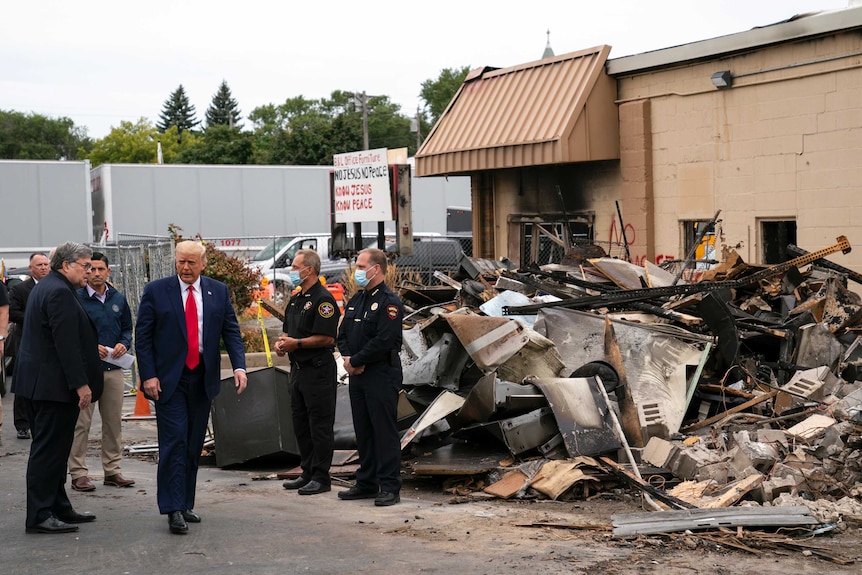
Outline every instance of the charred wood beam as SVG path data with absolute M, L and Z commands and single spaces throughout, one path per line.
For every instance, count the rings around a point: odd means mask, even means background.
M 549 273 L 536 269 L 531 269 L 529 274 L 508 272 L 503 272 L 502 275 L 509 277 L 536 289 L 540 289 L 565 300 L 572 299 L 572 295 L 554 288 L 543 282 L 538 282 L 532 279 L 531 275 L 545 277 L 560 283 L 605 293 L 610 292 L 619 292 L 624 291 L 614 285 L 597 283 L 570 277 L 566 273 L 556 272 Z M 628 307 L 687 325 L 691 324 L 691 318 L 678 312 L 666 309 L 658 305 L 644 302 L 633 302 Z
M 532 272 L 529 274 L 508 272 L 504 271 L 501 275 L 513 279 L 533 288 L 561 298 L 566 301 L 575 297 L 572 293 L 561 289 L 546 282 L 535 279 L 531 275 L 538 275 L 550 277 L 550 274 Z
M 770 335 L 784 339 L 789 339 L 793 337 L 793 334 L 787 330 L 776 329 L 764 327 L 753 323 L 737 320 L 736 324 L 739 329 L 748 330 Z
M 620 464 L 605 456 L 599 457 L 599 459 L 607 468 L 632 486 L 645 492 L 674 509 L 691 509 L 696 507 L 691 504 L 672 496 L 666 492 L 657 488 L 646 482 L 638 478 L 630 471 Z
M 686 433 L 711 425 L 730 415 L 743 411 L 749 408 L 773 398 L 779 393 L 779 390 L 773 390 L 732 408 L 707 419 L 681 429 L 681 432 Z

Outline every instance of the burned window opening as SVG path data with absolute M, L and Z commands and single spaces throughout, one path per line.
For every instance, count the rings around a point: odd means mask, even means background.
M 570 235 L 568 244 L 584 246 L 594 244 L 593 215 L 576 215 L 568 219 L 568 227 L 565 218 L 560 218 L 555 220 L 540 218 L 520 218 L 520 258 L 524 266 L 534 263 L 541 265 L 552 263 L 561 263 L 566 253 L 566 227 Z
M 765 265 L 771 265 L 784 262 L 794 257 L 788 253 L 787 248 L 788 244 L 796 245 L 797 239 L 797 228 L 795 220 L 761 220 L 760 224 L 761 242 L 761 262 Z
M 683 253 L 688 255 L 695 246 L 695 243 L 702 232 L 702 237 L 695 253 L 694 261 L 696 262 L 696 269 L 709 269 L 715 263 L 716 257 L 715 244 L 716 240 L 715 229 L 715 223 L 710 220 L 685 220 L 681 222 L 683 231 Z

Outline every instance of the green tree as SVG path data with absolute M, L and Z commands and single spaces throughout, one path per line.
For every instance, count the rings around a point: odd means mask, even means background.
M 416 139 L 410 132 L 410 119 L 400 113 L 400 105 L 391 102 L 387 96 L 368 98 L 368 121 L 369 149 L 382 148 L 408 148 L 408 153 L 412 155 L 416 152 Z
M 315 165 L 330 165 L 334 154 L 363 149 L 363 134 L 362 101 L 353 92 L 334 91 L 329 98 L 310 100 L 301 96 L 287 99 L 283 104 L 277 106 L 271 104 L 255 108 L 248 117 L 254 124 L 254 162 L 264 164 Z M 408 153 L 416 153 L 416 138 L 410 132 L 410 119 L 400 113 L 400 106 L 391 102 L 387 96 L 373 96 L 366 99 L 369 148 L 408 148 Z
M 237 102 L 232 96 L 231 91 L 226 81 L 223 80 L 217 91 L 213 96 L 211 104 L 205 113 L 207 128 L 218 125 L 227 126 L 235 129 L 240 130 L 242 126 L 240 122 L 241 117 Z
M 197 144 L 198 138 L 193 134 L 188 134 L 180 141 L 177 126 L 171 126 L 165 133 L 161 133 L 148 119 L 142 117 L 136 122 L 122 121 L 119 127 L 113 127 L 108 135 L 96 142 L 87 157 L 94 167 L 104 163 L 156 163 L 158 145 L 161 141 L 164 163 L 176 163 L 183 151 Z
M 242 132 L 225 125 L 210 125 L 203 134 L 195 138 L 192 145 L 184 146 L 177 159 L 176 163 L 197 164 L 246 164 L 253 163 L 254 149 L 254 134 L 247 132 Z M 183 144 L 187 143 L 184 137 Z
M 93 143 L 87 136 L 86 128 L 76 127 L 73 121 L 67 117 L 52 118 L 39 114 L 0 110 L 0 159 L 51 160 L 75 160 L 79 158 L 79 149 L 85 152 L 92 147 Z
M 279 107 L 273 104 L 268 104 L 254 108 L 247 118 L 253 123 L 253 164 L 274 164 L 273 157 L 273 144 L 279 133 L 284 129 Z
M 468 65 L 461 68 L 444 68 L 436 79 L 429 79 L 423 82 L 420 93 L 420 97 L 425 103 L 425 111 L 432 126 L 436 123 L 464 81 L 470 69 Z
M 329 152 L 329 144 L 333 137 L 332 111 L 323 106 L 320 101 L 306 99 L 302 95 L 285 100 L 283 104 L 276 106 L 271 104 L 255 108 L 249 115 L 255 126 L 255 139 L 254 162 L 264 164 L 311 165 L 324 165 Z
M 160 132 L 165 132 L 172 126 L 176 126 L 178 138 L 182 138 L 184 132 L 190 131 L 199 125 L 196 115 L 195 107 L 191 104 L 181 83 L 178 88 L 174 91 L 164 103 L 157 127 Z

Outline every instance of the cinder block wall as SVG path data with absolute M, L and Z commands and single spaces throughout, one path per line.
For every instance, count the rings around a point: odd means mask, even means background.
M 761 222 L 765 220 L 796 220 L 799 246 L 812 251 L 833 244 L 837 235 L 844 234 L 856 248 L 850 255 L 834 255 L 832 260 L 862 273 L 862 84 L 862 60 L 857 56 L 841 57 L 862 52 L 862 35 L 851 33 L 765 48 L 751 53 L 619 79 L 621 138 L 621 169 L 625 201 L 641 204 L 648 246 L 646 251 L 651 260 L 666 254 L 683 257 L 680 220 L 709 220 L 718 208 L 722 210 L 719 243 L 736 249 L 747 262 L 762 262 Z M 711 74 L 728 69 L 734 76 L 733 87 L 718 91 L 710 81 Z

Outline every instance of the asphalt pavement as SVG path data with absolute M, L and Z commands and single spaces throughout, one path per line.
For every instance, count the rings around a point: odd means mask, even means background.
M 467 510 L 438 505 L 441 497 L 422 495 L 406 482 L 399 506 L 375 508 L 372 500 L 346 501 L 337 500 L 338 483 L 331 492 L 306 497 L 283 489 L 279 479 L 254 480 L 283 469 L 226 469 L 200 467 L 195 510 L 204 518 L 201 524 L 191 524 L 188 535 L 169 534 L 166 516 L 159 515 L 156 504 L 156 465 L 154 456 L 124 456 L 121 473 L 137 483 L 127 488 L 104 486 L 99 456 L 99 417 L 95 414 L 88 453 L 89 472 L 97 489 L 89 494 L 72 491 L 67 478 L 66 489 L 76 511 L 95 513 L 97 520 L 70 534 L 25 534 L 25 477 L 30 441 L 15 438 L 11 393 L 2 400 L 4 414 L 0 452 L 0 574 L 165 574 L 304 573 L 310 574 L 407 572 L 440 573 L 491 573 L 488 557 L 480 553 L 452 553 L 451 543 L 423 541 L 397 535 L 405 524 L 440 514 L 462 513 Z M 124 444 L 143 444 L 157 441 L 154 420 L 123 422 Z M 125 413 L 134 411 L 134 397 L 126 397 Z

